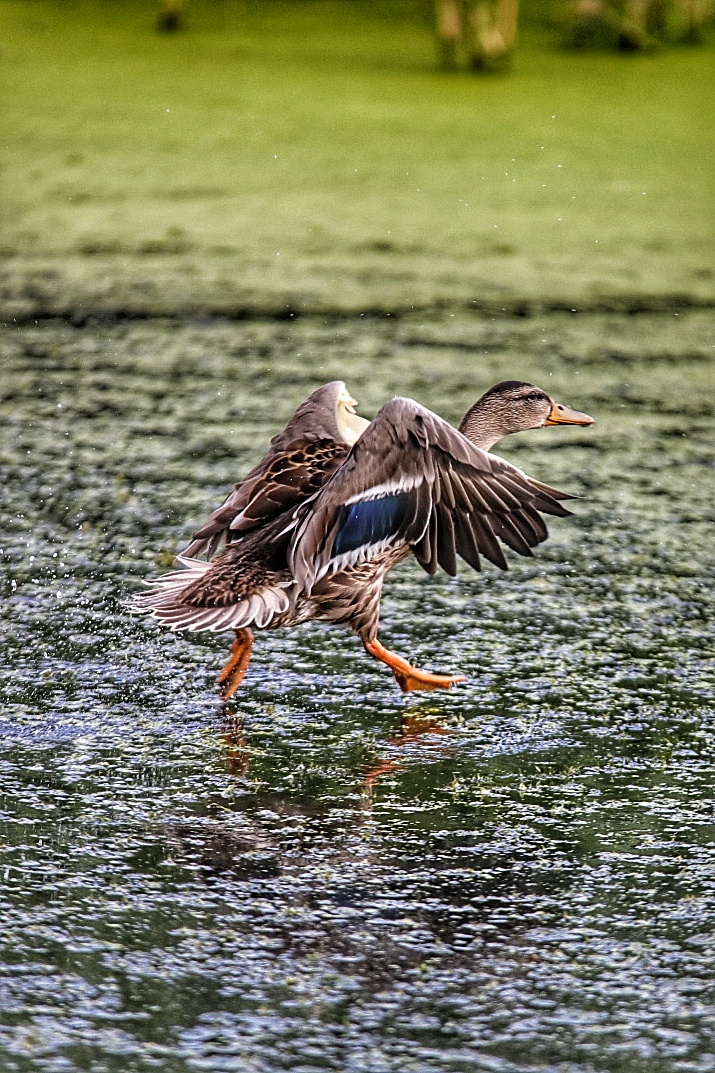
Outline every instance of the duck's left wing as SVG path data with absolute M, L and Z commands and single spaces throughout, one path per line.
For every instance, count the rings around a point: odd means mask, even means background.
M 307 509 L 292 539 L 289 561 L 293 576 L 308 593 L 322 576 L 370 560 L 390 548 L 407 544 L 425 570 L 432 575 L 439 564 L 450 576 L 456 574 L 458 554 L 475 569 L 480 569 L 480 554 L 504 570 L 508 568 L 499 541 L 525 556 L 548 535 L 541 513 L 563 516 L 569 513 L 558 501 L 573 497 L 534 480 L 509 463 L 478 448 L 444 420 L 408 398 L 395 398 L 384 406 Z
M 237 484 L 224 502 L 193 535 L 182 555 L 189 558 L 205 555 L 210 558 L 219 553 L 226 545 L 248 532 L 266 525 L 279 515 L 296 507 L 315 493 L 347 455 L 349 446 L 339 427 L 336 415 L 339 396 L 347 391 L 343 381 L 333 381 L 317 389 L 297 409 L 284 429 L 272 438 L 269 450 L 257 465 Z M 361 422 L 355 415 L 352 420 Z

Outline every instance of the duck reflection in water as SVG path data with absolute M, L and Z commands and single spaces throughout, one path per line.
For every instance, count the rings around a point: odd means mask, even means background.
M 441 721 L 439 710 L 432 705 L 412 706 L 367 762 L 364 751 L 346 774 L 362 788 L 361 797 L 336 795 L 328 769 L 316 785 L 314 768 L 291 789 L 284 788 L 287 761 L 278 740 L 267 752 L 251 747 L 240 710 L 226 704 L 218 727 L 230 771 L 243 781 L 253 764 L 255 787 L 243 786 L 231 809 L 167 827 L 173 857 L 226 897 L 227 913 L 238 913 L 248 942 L 253 942 L 254 900 L 260 915 L 269 904 L 268 932 L 271 949 L 313 959 L 316 952 L 350 958 L 370 992 L 437 956 L 443 967 L 471 966 L 484 952 L 484 942 L 507 936 L 514 951 L 545 896 L 553 900 L 570 882 L 571 872 L 519 842 L 499 837 L 482 818 L 467 830 L 462 815 L 457 826 L 428 802 L 435 794 L 414 794 L 409 773 L 423 772 L 436 788 L 458 746 L 460 732 Z M 408 777 L 385 787 L 385 808 L 371 811 L 381 781 L 399 772 Z
M 251 753 L 247 742 L 244 717 L 233 705 L 223 704 L 221 711 L 222 722 L 220 736 L 226 747 L 226 761 L 229 772 L 236 777 L 245 777 L 249 772 Z
M 384 743 L 380 751 L 384 749 L 385 753 L 370 761 L 361 779 L 363 808 L 371 808 L 375 786 L 380 779 L 395 773 L 418 754 L 422 761 L 431 762 L 443 759 L 451 749 L 449 738 L 451 730 L 440 722 L 437 714 L 416 707 L 403 713 L 398 731 Z M 223 704 L 221 711 L 220 737 L 224 744 L 227 767 L 230 773 L 237 778 L 245 778 L 249 774 L 252 751 L 248 742 L 243 714 L 232 704 Z
M 420 759 L 424 761 L 443 759 L 448 752 L 446 739 L 451 733 L 450 729 L 439 722 L 436 715 L 428 714 L 423 710 L 415 709 L 403 714 L 402 722 L 399 732 L 385 744 L 390 747 L 390 754 L 376 759 L 369 768 L 363 780 L 364 807 L 368 808 L 372 805 L 375 786 L 378 780 L 394 773 L 403 767 L 407 758 L 413 758 L 418 748 Z

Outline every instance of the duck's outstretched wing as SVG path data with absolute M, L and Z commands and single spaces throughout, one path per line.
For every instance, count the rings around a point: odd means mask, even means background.
M 278 515 L 297 506 L 317 491 L 348 454 L 349 444 L 341 437 L 335 417 L 337 395 L 346 387 L 340 380 L 317 389 L 298 409 L 284 430 L 272 439 L 269 451 L 241 482 L 237 483 L 221 507 L 214 511 L 200 529 L 194 533 L 182 556 L 192 558 L 203 555 L 211 558 L 241 534 L 266 524 Z
M 513 465 L 478 448 L 445 421 L 408 398 L 395 398 L 385 405 L 305 512 L 292 540 L 288 561 L 295 580 L 308 593 L 322 576 L 371 559 L 390 548 L 408 544 L 424 569 L 432 575 L 439 564 L 450 576 L 456 574 L 458 554 L 475 569 L 480 569 L 480 554 L 504 570 L 508 567 L 499 541 L 525 556 L 548 535 L 541 513 L 562 516 L 570 513 L 558 501 L 573 497 L 534 480 Z

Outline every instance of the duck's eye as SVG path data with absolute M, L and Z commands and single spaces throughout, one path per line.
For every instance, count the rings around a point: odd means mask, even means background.
M 526 396 L 529 401 L 539 401 L 542 397 L 539 393 L 533 392 Z

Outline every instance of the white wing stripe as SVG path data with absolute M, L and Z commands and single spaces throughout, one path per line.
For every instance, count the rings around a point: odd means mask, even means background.
M 344 501 L 345 506 L 360 502 L 374 500 L 389 495 L 408 491 L 422 484 L 424 477 L 422 473 L 406 474 L 398 479 L 388 481 L 372 487 L 349 498 Z
M 329 573 L 333 574 L 375 558 L 383 552 L 399 544 L 404 544 L 404 539 L 395 536 L 391 536 L 378 542 L 364 544 L 359 547 L 329 559 L 326 563 L 322 565 L 311 580 L 311 587 L 324 576 Z

